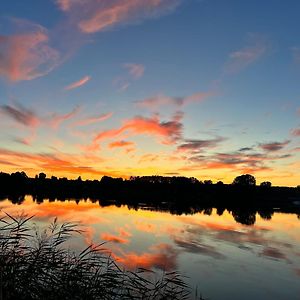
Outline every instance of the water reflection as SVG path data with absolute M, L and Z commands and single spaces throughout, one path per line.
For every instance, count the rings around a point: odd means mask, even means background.
M 189 282 L 192 287 L 198 286 L 204 296 L 214 299 L 223 299 L 223 295 L 230 295 L 230 299 L 299 299 L 300 255 L 300 223 L 297 217 L 298 211 L 284 210 L 290 213 L 284 213 L 277 210 L 250 209 L 197 207 L 174 208 L 165 203 L 157 207 L 148 207 L 143 204 L 137 205 L 125 205 L 95 200 L 71 200 L 57 201 L 53 199 L 33 199 L 30 195 L 20 199 L 6 199 L 0 202 L 1 210 L 13 214 L 22 212 L 35 215 L 35 221 L 38 227 L 48 224 L 50 220 L 57 216 L 61 222 L 66 221 L 78 221 L 84 225 L 85 230 L 82 237 L 74 241 L 72 247 L 79 248 L 86 244 L 107 241 L 105 245 L 119 263 L 127 268 L 134 269 L 138 267 L 151 268 L 168 271 L 178 269 L 185 275 L 189 276 Z
M 155 205 L 149 206 L 144 203 L 134 203 L 111 201 L 87 198 L 85 199 L 79 199 L 57 198 L 45 199 L 41 197 L 30 196 L 35 203 L 40 204 L 44 203 L 44 201 L 49 202 L 69 202 L 73 201 L 77 204 L 82 201 L 86 202 L 97 203 L 101 207 L 111 206 L 113 205 L 117 207 L 125 206 L 130 210 L 132 209 L 136 211 L 140 209 L 145 210 L 161 212 L 167 212 L 171 214 L 178 215 L 186 214 L 192 215 L 198 213 L 202 213 L 209 216 L 212 214 L 213 208 L 204 204 L 199 205 L 188 206 L 183 203 L 181 205 L 167 202 L 157 203 Z M 299 220 L 300 218 L 300 206 L 287 206 L 281 208 L 259 207 L 237 207 L 228 205 L 227 207 L 215 207 L 217 215 L 222 216 L 226 209 L 231 214 L 236 222 L 246 225 L 254 225 L 256 221 L 256 215 L 258 214 L 262 219 L 271 220 L 274 212 L 296 214 Z M 23 204 L 26 197 L 25 195 L 12 195 L 5 199 L 9 200 L 13 204 Z M 0 201 L 6 200 L 0 198 Z

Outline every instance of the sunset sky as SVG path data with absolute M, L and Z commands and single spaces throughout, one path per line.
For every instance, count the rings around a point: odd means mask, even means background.
M 275 185 L 295 186 L 300 184 L 300 28 L 299 23 L 300 1 L 294 0 L 251 1 L 229 0 L 14 0 L 0 0 L 0 170 L 6 172 L 25 171 L 30 177 L 42 171 L 48 175 L 100 179 L 103 175 L 127 177 L 134 175 L 194 176 L 201 180 L 209 179 L 230 183 L 239 174 L 252 173 L 259 182 L 269 180 Z

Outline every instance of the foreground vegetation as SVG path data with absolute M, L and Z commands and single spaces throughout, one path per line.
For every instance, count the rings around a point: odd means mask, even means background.
M 103 244 L 95 246 L 91 245 L 79 253 L 74 252 L 67 248 L 66 244 L 73 234 L 81 232 L 76 224 L 66 223 L 59 225 L 56 219 L 47 229 L 42 232 L 30 227 L 32 217 L 21 216 L 17 218 L 6 214 L 0 220 L 0 299 L 18 299 L 22 300 L 37 299 L 49 300 L 60 299 L 162 299 L 187 299 L 191 293 L 181 277 L 177 272 L 165 273 L 161 276 L 149 270 L 139 269 L 135 272 L 127 271 L 120 268 L 103 248 Z

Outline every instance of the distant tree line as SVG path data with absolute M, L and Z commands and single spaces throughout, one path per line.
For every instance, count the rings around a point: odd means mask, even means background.
M 83 180 L 80 176 L 73 181 L 66 178 L 58 178 L 54 176 L 48 179 L 45 173 L 41 173 L 33 178 L 29 178 L 24 171 L 10 174 L 0 172 L 0 200 L 9 199 L 12 203 L 21 204 L 24 200 L 26 195 L 30 194 L 37 203 L 42 203 L 46 198 L 50 201 L 61 201 L 72 200 L 78 202 L 85 198 L 93 202 L 99 202 L 100 206 L 112 205 L 126 205 L 131 209 L 150 209 L 167 211 L 173 214 L 190 214 L 198 212 L 210 214 L 213 208 L 217 208 L 217 213 L 221 215 L 226 209 L 231 213 L 237 222 L 249 225 L 254 224 L 257 212 L 265 219 L 271 219 L 273 212 L 277 211 L 300 214 L 300 188 L 278 187 L 272 187 L 270 181 L 263 182 L 260 186 L 256 185 L 255 177 L 249 174 L 237 176 L 230 185 L 220 181 L 215 184 L 208 180 L 202 182 L 193 177 L 188 178 L 176 176 L 172 177 L 156 176 L 133 176 L 126 180 L 121 178 L 115 178 L 104 176 L 99 180 Z
M 45 173 L 41 173 L 32 178 L 28 177 L 25 172 L 16 172 L 11 174 L 0 172 L 0 195 L 15 194 L 30 194 L 39 198 L 55 198 L 59 197 L 64 198 L 94 198 L 116 200 L 122 200 L 154 202 L 174 202 L 178 204 L 185 203 L 213 203 L 217 204 L 228 203 L 236 203 L 240 205 L 259 202 L 261 204 L 273 201 L 283 201 L 287 203 L 289 199 L 296 200 L 300 195 L 300 188 L 278 187 L 272 187 L 270 181 L 263 182 L 260 186 L 256 186 L 256 181 L 255 177 L 249 174 L 240 175 L 235 178 L 231 184 L 225 184 L 220 181 L 215 184 L 210 180 L 200 181 L 193 177 L 189 177 L 175 176 L 171 177 L 157 176 L 133 176 L 128 179 L 114 178 L 108 176 L 104 176 L 99 180 L 83 180 L 80 176 L 76 179 L 58 178 L 54 176 L 48 179 Z

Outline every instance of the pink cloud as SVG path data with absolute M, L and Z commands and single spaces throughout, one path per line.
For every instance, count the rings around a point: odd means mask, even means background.
M 183 1 L 181 0 L 149 0 L 145 1 L 135 0 L 95 0 L 91 1 L 81 0 L 55 0 L 59 8 L 66 13 L 71 15 L 71 19 L 82 32 L 87 33 L 93 33 L 105 30 L 118 24 L 125 23 L 130 23 L 139 21 L 143 19 L 153 18 L 172 11 Z
M 128 63 L 127 63 L 123 65 L 128 71 L 131 76 L 135 79 L 141 78 L 144 74 L 145 68 L 142 64 Z
M 96 123 L 104 121 L 110 118 L 114 114 L 111 112 L 108 113 L 99 115 L 100 116 L 94 116 L 85 118 L 75 122 L 71 125 L 76 126 L 85 126 Z
M 225 65 L 225 72 L 228 73 L 236 73 L 240 71 L 255 62 L 265 54 L 268 48 L 266 42 L 260 37 L 256 35 L 251 35 L 250 38 L 250 45 L 243 48 L 230 53 L 229 58 L 226 64 Z
M 64 11 L 68 11 L 71 8 L 72 0 L 56 0 L 56 2 L 60 9 Z
M 170 105 L 179 106 L 179 107 L 193 103 L 200 103 L 204 101 L 209 97 L 214 95 L 214 93 L 212 92 L 200 92 L 196 93 L 191 95 L 192 96 L 182 97 L 172 97 L 161 95 L 156 96 L 139 101 L 135 102 L 137 106 L 145 108 L 157 110 L 159 107 L 164 106 Z
M 71 90 L 82 86 L 86 84 L 91 78 L 90 76 L 86 76 L 84 77 L 78 81 L 75 82 L 65 87 L 65 90 Z
M 291 131 L 291 132 L 293 136 L 300 137 L 300 128 L 296 128 Z
M 152 18 L 172 10 L 181 2 L 178 0 L 149 0 L 145 1 L 135 0 L 128 0 L 124 1 L 120 0 L 105 0 L 99 1 L 76 1 L 76 4 L 70 8 L 80 9 L 83 15 L 78 24 L 80 30 L 85 33 L 93 33 L 105 30 L 108 28 L 120 23 L 126 23 L 148 18 Z M 70 9 L 69 5 L 70 1 L 61 1 L 64 5 L 60 7 Z
M 72 111 L 66 114 L 60 114 L 54 113 L 50 116 L 49 121 L 48 121 L 50 125 L 53 129 L 57 129 L 61 124 L 62 123 L 66 121 L 71 119 L 72 118 L 77 115 L 80 110 L 80 107 L 75 107 Z
M 282 142 L 278 142 L 264 143 L 259 144 L 259 147 L 266 151 L 277 151 L 281 150 L 291 142 L 287 140 L 287 141 Z
M 38 127 L 41 123 L 42 122 L 38 115 L 32 110 L 24 107 L 21 105 L 14 105 L 16 106 L 10 105 L 4 105 L 0 107 L 0 114 L 4 116 L 6 116 L 12 119 L 18 123 L 23 125 L 27 127 L 34 128 Z
M 49 46 L 49 37 L 46 29 L 39 25 L 19 20 L 14 20 L 13 24 L 19 28 L 18 34 L 5 35 L 0 35 L 0 75 L 1 75 L 12 81 L 29 80 L 42 76 L 48 73 L 59 64 L 60 58 L 59 52 L 53 48 Z

